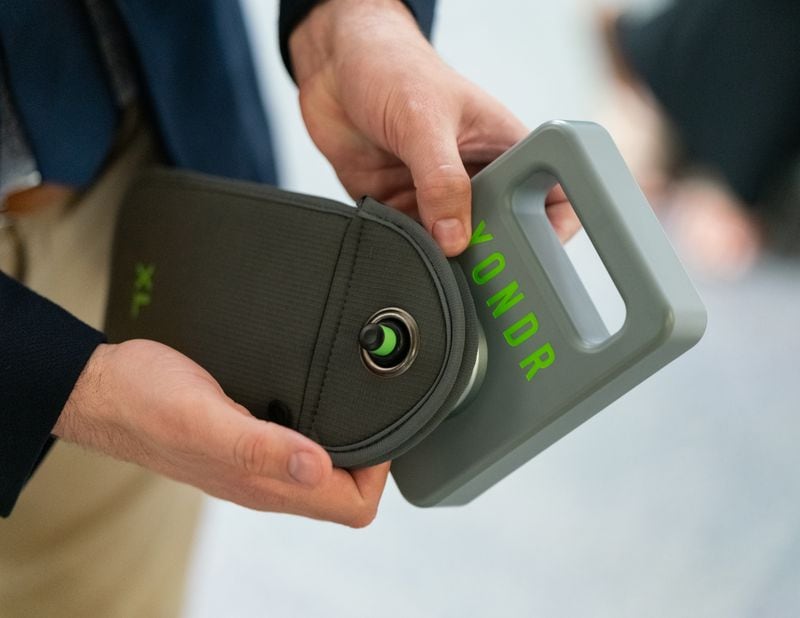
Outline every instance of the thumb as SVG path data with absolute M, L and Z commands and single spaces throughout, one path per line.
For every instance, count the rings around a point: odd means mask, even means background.
M 332 471 L 332 464 L 329 456 L 323 448 L 301 434 L 275 423 L 259 420 L 248 413 L 242 414 L 243 408 L 233 403 L 234 410 L 219 410 L 210 415 L 213 420 L 207 427 L 207 450 L 211 456 L 246 473 L 285 482 L 310 486 L 316 486 L 322 483 Z
M 431 122 L 428 118 L 411 126 L 406 134 L 400 157 L 410 170 L 416 190 L 417 204 L 421 221 L 447 256 L 456 256 L 466 248 L 471 232 L 471 186 L 470 179 L 460 156 L 455 130 L 450 127 L 448 122 Z

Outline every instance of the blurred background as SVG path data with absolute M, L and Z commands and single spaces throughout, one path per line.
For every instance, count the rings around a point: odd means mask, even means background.
M 187 618 L 286 616 L 368 617 L 598 616 L 798 616 L 800 612 L 800 425 L 796 353 L 800 353 L 800 270 L 792 260 L 764 257 L 733 279 L 692 272 L 709 314 L 708 332 L 698 346 L 553 446 L 466 507 L 422 510 L 405 503 L 390 480 L 377 521 L 361 531 L 286 516 L 257 513 L 211 499 L 207 504 L 189 583 Z M 573 0 L 558 2 L 440 0 L 433 41 L 449 63 L 501 100 L 532 128 L 551 118 L 601 119 L 612 104 L 610 66 L 602 48 L 596 2 Z M 300 117 L 295 90 L 278 57 L 276 35 L 277 3 L 272 0 L 243 0 L 278 146 L 284 187 L 349 201 L 330 168 L 308 138 Z M 620 309 L 584 234 L 567 246 L 611 323 Z M 657 3 L 645 0 L 628 5 L 647 12 Z

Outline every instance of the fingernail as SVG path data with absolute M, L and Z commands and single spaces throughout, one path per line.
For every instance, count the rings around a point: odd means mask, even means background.
M 466 232 L 463 225 L 459 219 L 453 218 L 447 218 L 438 221 L 434 224 L 432 232 L 435 239 L 444 252 L 448 255 L 458 252 L 463 248 L 466 242 Z
M 307 452 L 298 452 L 291 455 L 288 466 L 289 473 L 294 480 L 302 484 L 312 486 L 318 484 L 321 476 L 321 468 L 318 462 L 318 458 L 312 454 Z

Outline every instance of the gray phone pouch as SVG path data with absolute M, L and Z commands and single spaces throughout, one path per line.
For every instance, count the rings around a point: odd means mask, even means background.
M 422 439 L 444 418 L 468 383 L 477 352 L 478 334 L 474 309 L 461 271 L 449 263 L 422 227 L 409 218 L 367 197 L 354 207 L 325 199 L 287 192 L 275 188 L 164 169 L 147 172 L 134 183 L 121 209 L 116 235 L 105 332 L 112 342 L 141 336 L 168 344 L 205 367 L 220 383 L 227 394 L 259 418 L 278 422 L 310 437 L 327 449 L 336 465 L 346 467 L 364 466 L 394 458 Z M 360 333 L 369 322 L 393 325 L 402 340 L 399 359 L 370 355 L 360 344 Z

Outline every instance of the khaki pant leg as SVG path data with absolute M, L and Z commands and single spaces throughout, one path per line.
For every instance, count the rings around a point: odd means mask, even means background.
M 0 520 L 0 618 L 15 618 L 61 616 L 116 618 L 129 617 L 173 617 L 181 611 L 185 574 L 201 502 L 201 492 L 157 476 L 141 468 L 85 451 L 72 445 L 57 443 L 27 486 L 9 520 Z M 121 194 L 135 170 L 154 160 L 148 134 L 138 129 L 100 179 L 73 207 L 45 212 L 19 221 L 18 228 L 29 259 L 25 284 L 94 326 L 101 327 L 108 286 L 109 259 L 113 224 Z

